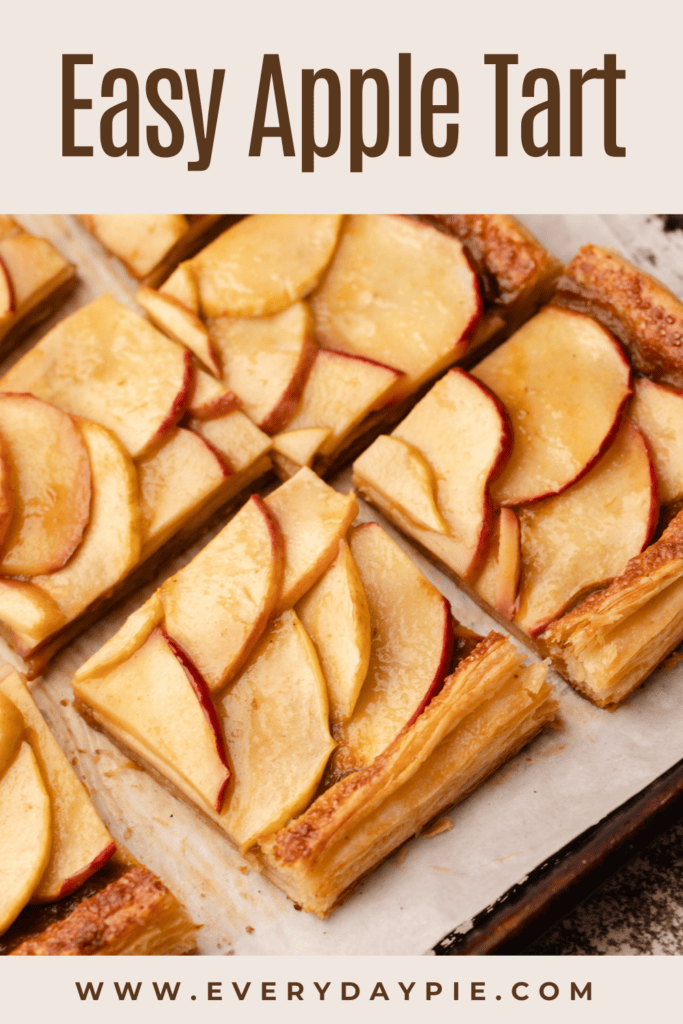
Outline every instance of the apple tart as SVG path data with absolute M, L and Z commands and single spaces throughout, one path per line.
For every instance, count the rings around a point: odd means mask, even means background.
M 218 535 L 188 565 L 172 576 L 78 672 L 73 682 L 78 710 L 144 767 L 201 811 L 245 857 L 302 907 L 323 917 L 396 847 L 447 806 L 459 800 L 554 717 L 556 708 L 543 664 L 527 665 L 510 641 L 494 633 L 484 640 L 454 624 L 449 603 L 376 523 L 350 527 L 358 509 L 354 496 L 336 492 L 306 467 L 263 499 L 253 496 Z
M 492 346 L 546 299 L 561 266 L 517 221 L 503 216 L 409 218 L 401 216 L 255 215 L 233 225 L 190 260 L 182 262 L 158 290 L 142 287 L 137 299 L 157 326 L 192 350 L 204 367 L 242 399 L 244 410 L 262 430 L 273 436 L 274 462 L 283 479 L 307 465 L 326 475 L 361 450 L 382 427 L 401 418 L 427 383 L 441 371 L 483 345 Z
M 680 345 L 683 334 L 683 305 L 659 283 L 613 253 L 587 245 L 566 268 L 552 302 L 467 373 L 455 369 L 443 377 L 389 436 L 380 437 L 354 463 L 354 481 L 360 492 L 522 636 L 535 639 L 538 648 L 579 691 L 601 706 L 613 706 L 622 701 L 683 638 L 683 592 L 680 588 L 683 520 L 677 515 L 683 495 L 683 399 Z
M 60 255 L 48 241 L 26 232 L 17 222 L 7 215 L 0 215 L 0 350 L 3 354 L 10 351 L 31 328 L 45 319 L 58 308 L 76 284 L 76 269 Z
M 196 951 L 195 928 L 180 905 L 160 880 L 117 847 L 42 717 L 23 679 L 12 670 L 0 682 L 0 955 L 125 955 L 190 953 Z
M 270 439 L 243 413 L 235 396 L 195 365 L 190 354 L 135 314 L 106 295 L 62 321 L 7 372 L 0 382 L 0 631 L 26 663 L 27 674 L 35 677 L 52 655 L 144 573 L 154 571 L 150 556 L 174 553 L 188 545 L 211 515 L 270 470 Z

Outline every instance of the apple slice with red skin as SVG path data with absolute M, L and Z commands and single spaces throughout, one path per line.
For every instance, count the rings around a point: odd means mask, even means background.
M 497 513 L 488 556 L 482 570 L 472 585 L 478 595 L 507 619 L 512 619 L 516 609 L 521 570 L 520 524 L 517 514 L 510 508 L 501 508 Z
M 2 552 L 6 536 L 10 526 L 15 506 L 13 476 L 13 471 L 9 453 L 0 433 L 0 553 Z
M 274 433 L 283 429 L 296 410 L 317 350 L 313 335 L 310 311 L 305 303 L 298 302 L 269 317 L 221 318 L 212 320 L 209 325 L 209 333 L 222 362 L 224 384 L 239 397 L 246 412 L 261 429 L 268 433 Z
M 293 468 L 292 475 L 304 466 L 310 466 L 315 456 L 321 447 L 331 434 L 331 430 L 326 427 L 308 427 L 295 430 L 287 430 L 273 436 L 273 450 Z
M 52 816 L 52 842 L 50 859 L 39 884 L 32 894 L 31 903 L 48 902 L 62 898 L 74 891 L 89 877 L 102 867 L 116 850 L 116 844 L 100 819 L 85 788 L 77 778 L 67 759 L 46 724 L 24 682 L 14 671 L 0 685 L 2 692 L 20 712 L 26 727 L 26 737 L 32 748 L 50 799 Z
M 372 646 L 368 672 L 350 720 L 336 729 L 334 735 L 339 744 L 330 763 L 330 782 L 370 764 L 401 732 L 413 722 L 441 688 L 450 666 L 453 650 L 453 630 L 451 610 L 447 601 L 407 556 L 376 523 L 365 523 L 351 532 L 350 549 L 359 573 L 370 611 Z
M 0 779 L 14 758 L 21 742 L 24 737 L 24 724 L 22 716 L 12 702 L 0 691 Z
M 163 629 L 156 627 L 132 658 L 114 667 L 105 677 L 82 679 L 74 682 L 75 693 L 105 722 L 114 735 L 130 736 L 154 765 L 167 766 L 215 812 L 220 812 L 227 783 L 230 777 L 221 728 L 208 686 L 196 668 L 177 644 Z
M 11 316 L 15 310 L 15 302 L 14 291 L 8 269 L 0 256 L 0 318 Z
M 550 306 L 545 308 L 474 368 L 473 375 L 484 383 L 503 403 L 512 421 L 514 440 L 511 457 L 492 489 L 494 499 L 505 506 L 525 504 L 559 493 L 586 473 L 612 441 L 619 426 L 621 414 L 631 393 L 629 364 L 618 342 L 596 321 L 585 315 Z
M 370 359 L 397 368 L 405 374 L 399 385 L 401 396 L 412 392 L 464 354 L 482 313 L 478 281 L 460 242 L 429 225 L 401 216 L 363 215 L 348 217 L 338 248 L 325 280 L 313 299 L 317 335 L 323 346 Z
M 656 472 L 641 431 L 626 418 L 614 442 L 594 467 L 574 485 L 560 494 L 520 509 L 522 570 L 518 609 L 514 620 L 532 636 L 538 635 L 574 601 L 589 590 L 605 583 L 622 573 L 630 559 L 640 553 L 649 543 L 657 521 L 658 503 Z
M 11 368 L 0 382 L 0 391 L 30 392 L 67 412 L 95 421 L 112 430 L 135 458 L 152 448 L 177 421 L 183 413 L 192 381 L 192 354 L 172 341 L 142 318 L 106 294 L 60 322 Z
M 205 326 L 196 314 L 187 308 L 183 303 L 171 296 L 143 285 L 138 292 L 136 297 L 139 304 L 146 312 L 153 324 L 175 341 L 189 349 L 200 361 L 208 369 L 217 377 L 221 377 L 221 365 L 214 345 Z
M 285 554 L 283 538 L 274 517 L 259 497 L 253 495 L 220 533 L 187 565 L 161 586 L 161 599 L 164 607 L 166 628 L 170 636 L 185 650 L 212 691 L 218 690 L 237 674 L 273 614 L 280 596 L 283 579 Z
M 636 378 L 634 382 L 634 396 L 628 413 L 642 431 L 649 445 L 654 462 L 660 487 L 660 498 L 663 505 L 680 500 L 683 496 L 683 392 L 671 386 L 657 383 L 647 378 Z
M 91 475 L 87 449 L 80 431 L 69 415 L 30 394 L 0 394 L 0 434 L 4 440 L 13 473 L 14 510 L 5 538 L 0 568 L 2 574 L 30 577 L 60 569 L 70 558 L 80 543 L 90 515 Z
M 419 527 L 442 534 L 448 534 L 448 528 L 436 504 L 434 471 L 420 452 L 412 445 L 394 436 L 380 435 L 354 463 L 354 472 L 357 478 L 370 480 L 376 492 L 380 494 L 388 506 L 399 505 L 405 514 Z
M 197 367 L 195 371 L 194 380 L 187 403 L 186 412 L 188 416 L 203 421 L 216 419 L 242 407 L 240 399 L 222 384 L 209 374 Z
M 189 262 L 180 264 L 159 289 L 161 293 L 175 298 L 196 315 L 200 312 L 198 287 L 196 277 Z

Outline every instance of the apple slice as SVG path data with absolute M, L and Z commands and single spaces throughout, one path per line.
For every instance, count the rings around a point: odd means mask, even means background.
M 209 420 L 217 418 L 242 407 L 238 397 L 213 377 L 197 367 L 195 370 L 194 381 L 187 403 L 186 410 L 189 416 L 201 420 Z
M 302 394 L 300 404 L 288 424 L 288 431 L 314 427 L 328 427 L 332 433 L 320 447 L 321 454 L 329 454 L 341 447 L 352 432 L 372 410 L 383 406 L 391 399 L 402 378 L 402 374 L 391 367 L 366 359 L 324 349 L 319 349 Z
M 140 556 L 142 527 L 139 508 L 137 474 L 132 460 L 114 433 L 98 424 L 80 420 L 80 429 L 87 448 L 92 474 L 92 499 L 89 522 L 79 548 L 63 568 L 55 572 L 35 577 L 33 581 L 53 599 L 64 616 L 70 621 L 86 609 L 93 601 L 116 585 L 138 562 Z
M 488 557 L 479 575 L 472 585 L 478 595 L 507 619 L 512 619 L 516 609 L 521 570 L 520 526 L 518 517 L 512 509 L 502 507 L 496 516 Z
M 13 761 L 0 780 L 0 879 L 0 935 L 2 935 L 28 902 L 48 864 L 52 840 L 50 802 L 36 759 L 29 744 L 23 741 Z
M 159 289 L 161 293 L 174 298 L 183 304 L 187 309 L 196 314 L 200 313 L 198 284 L 190 262 L 180 264 Z
M 232 679 L 246 659 L 275 609 L 283 579 L 284 546 L 281 534 L 269 511 L 258 497 L 253 495 L 221 532 L 187 565 L 162 585 L 161 594 L 168 633 L 186 651 L 212 691 L 220 688 Z
M 146 277 L 160 262 L 168 252 L 188 232 L 188 221 L 183 214 L 91 214 L 87 216 L 86 225 L 107 249 L 126 263 L 137 277 Z
M 262 431 L 240 410 L 237 409 L 220 417 L 206 420 L 194 418 L 189 421 L 189 427 L 207 441 L 226 460 L 226 465 L 236 473 L 244 471 L 267 455 L 272 446 L 271 438 Z
M 164 611 L 159 591 L 155 591 L 147 601 L 130 615 L 120 630 L 80 667 L 73 678 L 77 681 L 100 678 L 105 675 L 112 669 L 132 657 L 143 645 L 156 627 L 163 623 Z
M 202 314 L 209 317 L 230 316 L 263 316 L 278 312 L 309 293 L 317 284 L 334 251 L 342 219 L 340 215 L 255 215 L 239 221 L 201 251 L 191 262 L 198 284 Z
M 448 528 L 436 504 L 435 495 L 435 477 L 431 466 L 414 446 L 393 436 L 381 435 L 354 463 L 354 472 L 358 480 L 369 480 L 388 505 L 399 505 L 403 511 L 418 527 L 444 534 L 448 534 Z
M 20 713 L 11 701 L 0 690 L 0 779 L 13 760 L 24 737 L 24 722 Z
M 223 369 L 223 381 L 241 400 L 245 410 L 261 429 L 269 433 L 277 432 L 285 426 L 296 409 L 317 349 L 312 333 L 310 311 L 304 302 L 298 302 L 283 311 L 267 317 L 249 318 L 221 318 L 211 321 L 209 329 L 212 342 L 218 351 Z
M 22 312 L 25 305 L 32 307 L 62 282 L 72 277 L 73 269 L 46 239 L 40 238 L 21 230 L 0 237 L 0 258 L 7 272 L 13 291 L 13 312 Z
M 367 672 L 370 658 L 371 642 L 370 613 L 360 577 L 347 544 L 341 540 L 337 557 L 319 581 L 297 604 L 296 610 L 317 651 L 327 686 L 333 728 L 347 721 L 351 716 Z
M 35 643 L 39 643 L 66 624 L 66 618 L 54 599 L 34 582 L 9 578 L 0 577 L 0 620 L 13 631 L 27 636 Z
M 516 622 L 532 636 L 538 635 L 576 599 L 590 588 L 603 584 L 623 572 L 629 560 L 643 550 L 651 538 L 657 519 L 658 508 L 656 476 L 646 443 L 639 429 L 626 419 L 612 445 L 590 472 L 568 490 L 521 510 L 522 578 Z
M 331 780 L 369 765 L 420 713 L 440 690 L 450 666 L 453 649 L 453 631 L 451 611 L 448 602 L 376 523 L 365 523 L 351 532 L 350 548 L 368 601 L 372 633 L 372 648 L 368 672 L 351 719 L 334 732 L 338 745 L 331 762 Z
M 340 540 L 344 538 L 348 529 L 358 512 L 358 506 L 353 494 L 344 495 L 331 488 L 309 469 L 304 467 L 293 477 L 270 494 L 265 500 L 266 505 L 277 521 L 285 539 L 284 579 L 274 615 L 278 615 L 292 606 L 313 586 L 334 560 L 337 554 Z
M 277 831 L 308 806 L 319 783 L 334 743 L 329 733 L 327 692 L 320 666 L 312 643 L 294 612 L 290 610 L 271 623 L 235 684 L 219 699 L 218 712 L 223 723 L 233 776 L 233 780 L 220 823 L 244 852 L 255 844 L 260 836 Z
M 7 575 L 33 576 L 59 569 L 69 559 L 80 543 L 90 514 L 91 474 L 87 450 L 80 432 L 69 416 L 53 406 L 30 395 L 0 394 L 0 434 L 3 438 L 13 470 L 14 512 L 6 535 L 0 567 L 0 572 Z
M 433 471 L 436 483 L 436 504 L 448 529 L 448 537 L 408 526 L 410 533 L 432 550 L 444 551 L 446 563 L 463 578 L 471 578 L 478 570 L 487 551 L 492 523 L 492 507 L 489 495 L 489 484 L 501 470 L 510 453 L 511 441 L 510 428 L 504 410 L 497 399 L 477 381 L 462 370 L 453 369 L 438 381 L 395 430 L 392 436 L 410 445 L 422 455 Z M 414 507 L 416 496 L 412 492 L 405 498 L 408 509 Z M 376 494 L 376 482 L 367 478 Z
M 316 454 L 330 437 L 333 432 L 327 427 L 309 427 L 295 430 L 289 430 L 274 436 L 273 441 L 273 450 L 290 462 L 294 472 L 304 466 L 310 466 Z
M 528 503 L 562 491 L 589 469 L 613 439 L 625 404 L 631 393 L 629 365 L 617 341 L 591 317 L 551 306 L 545 308 L 471 371 L 501 399 L 512 420 L 514 441 L 511 458 L 492 490 L 493 498 L 505 505 Z
M 151 454 L 140 460 L 137 465 L 140 484 L 140 505 L 145 532 L 145 549 L 156 548 L 168 537 L 175 533 L 180 524 L 194 511 L 206 503 L 231 475 L 219 457 L 207 442 L 192 431 L 175 427 L 164 443 Z
M 7 533 L 11 523 L 15 505 L 13 475 L 13 468 L 7 447 L 0 434 L 0 553 L 2 551 Z
M 138 303 L 146 312 L 153 324 L 174 340 L 192 351 L 204 366 L 217 377 L 221 377 L 221 366 L 213 343 L 206 328 L 197 315 L 172 296 L 166 295 L 144 285 L 138 292 L 136 298 Z
M 15 309 L 14 291 L 9 273 L 4 261 L 0 257 L 0 318 L 11 316 Z
M 213 811 L 220 812 L 229 776 L 222 733 L 210 692 L 204 680 L 174 641 L 160 628 L 156 628 L 137 652 L 128 660 L 116 666 L 103 678 L 80 679 L 74 682 L 75 693 L 89 705 L 114 733 L 129 734 L 141 747 L 153 766 L 169 766 Z
M 52 842 L 50 859 L 43 875 L 31 898 L 31 902 L 48 902 L 62 898 L 76 889 L 114 854 L 116 845 L 97 813 L 84 786 L 77 778 L 67 759 L 46 724 L 24 682 L 14 671 L 0 685 L 2 692 L 20 712 L 26 727 L 26 737 L 32 748 L 50 799 L 52 819 Z
M 133 457 L 138 457 L 160 440 L 182 415 L 191 383 L 192 359 L 190 352 L 171 341 L 144 319 L 105 295 L 63 320 L 10 369 L 0 382 L 2 391 L 28 392 L 53 403 L 64 411 L 96 421 L 114 431 Z
M 654 462 L 660 487 L 660 498 L 663 505 L 680 500 L 683 496 L 683 391 L 669 386 L 653 382 L 647 378 L 637 378 L 634 382 L 634 397 L 630 409 L 630 416 L 643 433 L 649 445 Z
M 368 358 L 403 371 L 402 393 L 410 393 L 463 355 L 481 315 L 481 303 L 477 278 L 459 241 L 426 224 L 405 217 L 365 215 L 348 218 L 336 256 L 321 287 L 313 300 L 317 334 L 323 346 Z

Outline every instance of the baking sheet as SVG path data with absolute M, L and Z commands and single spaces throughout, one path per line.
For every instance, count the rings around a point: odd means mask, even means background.
M 202 928 L 199 943 L 202 954 L 261 954 L 356 955 L 425 953 L 458 924 L 465 931 L 471 918 L 568 842 L 647 785 L 683 756 L 683 665 L 664 667 L 618 711 L 610 713 L 592 707 L 557 679 L 563 728 L 548 731 L 458 807 L 444 815 L 446 830 L 430 838 L 415 838 L 396 853 L 326 922 L 296 910 L 284 895 L 253 871 L 246 871 L 240 858 L 213 829 L 124 758 L 103 736 L 88 729 L 71 707 L 70 678 L 79 665 L 113 633 L 154 588 L 158 580 L 121 605 L 61 654 L 34 688 L 36 698 L 113 834 L 173 889 Z M 683 295 L 683 232 L 664 233 L 659 217 L 534 216 L 523 219 L 553 251 L 566 260 L 586 240 L 614 246 Z M 119 265 L 105 256 L 97 244 L 71 217 L 20 217 L 27 228 L 51 238 L 78 266 L 83 280 L 68 310 L 107 290 L 132 305 L 136 286 Z M 449 600 L 460 621 L 482 633 L 498 627 L 448 580 L 387 528 Z M 162 579 L 190 558 L 207 539 L 165 569 Z M 360 517 L 382 519 L 363 505 Z M 348 489 L 348 471 L 334 485 Z

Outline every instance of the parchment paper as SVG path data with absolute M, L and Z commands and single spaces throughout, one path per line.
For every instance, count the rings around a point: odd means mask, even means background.
M 463 803 L 444 816 L 453 827 L 432 838 L 414 838 L 379 868 L 326 922 L 296 910 L 283 894 L 253 871 L 246 871 L 240 858 L 201 818 L 128 762 L 106 738 L 88 728 L 71 707 L 70 678 L 79 665 L 107 640 L 158 584 L 206 543 L 206 538 L 182 558 L 168 565 L 159 579 L 112 612 L 55 659 L 43 678 L 34 685 L 35 697 L 114 836 L 170 886 L 202 927 L 199 944 L 203 954 L 423 954 L 456 926 L 463 925 L 560 848 L 625 801 L 683 757 L 683 664 L 662 668 L 618 711 L 610 713 L 593 708 L 556 677 L 563 728 L 546 732 Z M 558 256 L 567 260 L 584 241 L 613 245 L 683 295 L 683 232 L 664 233 L 659 218 L 631 215 L 620 217 L 533 216 L 523 219 Z M 67 309 L 73 309 L 106 290 L 134 306 L 135 284 L 70 217 L 21 216 L 26 228 L 49 237 L 79 266 L 82 283 Z M 484 634 L 497 626 L 389 527 L 386 527 L 449 600 L 460 621 Z M 348 489 L 349 472 L 334 482 L 341 489 Z M 381 518 L 363 505 L 360 518 Z

